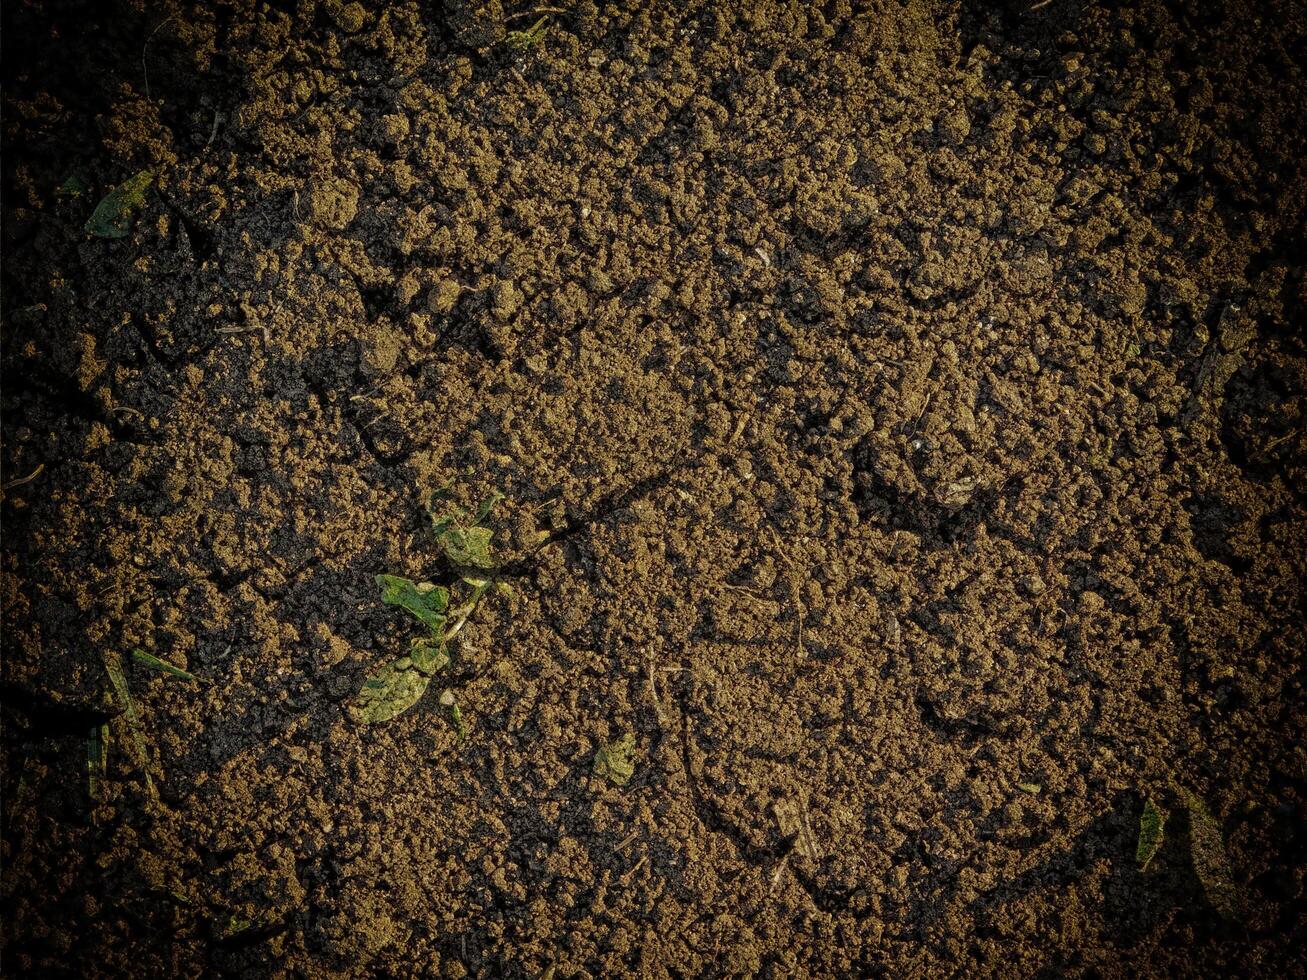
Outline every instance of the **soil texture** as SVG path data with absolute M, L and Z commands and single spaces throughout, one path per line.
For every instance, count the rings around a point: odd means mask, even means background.
M 1307 930 L 1304 567 L 1307 562 L 1306 12 L 1300 3 L 699 0 L 641 4 L 477 2 L 11 2 L 3 10 L 3 906 L 3 966 L 12 976 L 542 977 L 1299 975 Z M 486 598 L 419 704 L 390 722 L 363 726 L 349 709 L 366 677 L 407 649 L 413 624 L 379 599 L 377 573 L 456 583 L 433 538 L 423 501 L 449 483 L 458 502 L 504 493 L 492 521 L 512 595 Z M 116 238 L 87 230 L 106 193 L 146 170 L 148 187 Z M 1135 851 L 1147 800 L 1167 816 L 1161 847 L 1143 869 Z M 129 654 L 139 647 L 198 678 L 164 675 Z M 107 769 L 88 782 L 91 733 L 107 748 Z M 595 754 L 632 735 L 629 768 Z

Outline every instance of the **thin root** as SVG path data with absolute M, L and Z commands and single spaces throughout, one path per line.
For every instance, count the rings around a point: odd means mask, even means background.
M 174 13 L 158 24 L 145 40 L 142 47 L 141 58 L 141 62 L 143 73 L 144 88 L 147 100 L 152 100 L 146 56 L 149 43 L 160 30 L 174 19 L 178 15 Z
M 44 470 L 45 464 L 41 463 L 29 474 L 25 477 L 17 478 L 6 482 L 0 486 L 0 493 L 7 492 L 16 487 L 29 483 L 38 477 Z
M 524 11 L 509 15 L 504 18 L 504 22 L 547 14 L 565 14 L 569 12 L 565 9 L 557 7 L 539 7 Z
M 211 146 L 215 139 L 218 131 L 220 121 L 222 117 L 220 112 L 215 109 L 211 131 L 203 147 L 207 149 Z
M 719 588 L 726 590 L 743 594 L 748 596 L 758 601 L 767 601 L 766 597 L 760 595 L 748 587 L 736 585 L 728 583 L 717 583 Z
M 262 325 L 252 325 L 221 327 L 215 328 L 216 332 L 222 334 L 236 334 L 256 332 L 261 332 L 266 343 L 270 339 L 267 327 Z

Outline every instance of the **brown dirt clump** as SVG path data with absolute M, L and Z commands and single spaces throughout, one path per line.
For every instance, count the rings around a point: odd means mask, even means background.
M 13 974 L 317 976 L 1274 975 L 1290 972 L 1304 932 L 1307 766 L 1303 738 L 1305 509 L 1304 12 L 1301 5 L 851 2 L 566 3 L 530 45 L 531 5 L 511 3 L 15 3 L 4 8 L 3 447 L 3 958 Z M 488 603 L 461 635 L 455 663 L 414 710 L 384 725 L 358 726 L 346 708 L 365 677 L 405 646 L 409 628 L 377 596 L 375 573 L 447 578 L 421 510 L 426 493 L 452 480 L 462 501 L 498 487 L 514 596 Z M 104 663 L 139 646 L 188 669 L 198 685 L 126 664 L 146 743 L 142 766 Z M 95 238 L 83 226 L 104 192 L 144 168 L 156 176 L 126 238 Z M 1208 897 L 1188 852 L 1191 836 L 1225 841 L 1234 905 Z M 1143 873 L 1134 860 L 1140 813 L 1150 797 L 1170 814 L 1162 849 Z M 621 787 L 594 770 L 595 750 L 629 732 L 636 740 L 634 776 Z M 108 778 L 89 796 L 85 739 L 109 722 Z M 1188 833 L 1184 793 L 1206 802 L 1221 832 Z M 460 740 L 435 692 L 454 690 L 469 731 Z

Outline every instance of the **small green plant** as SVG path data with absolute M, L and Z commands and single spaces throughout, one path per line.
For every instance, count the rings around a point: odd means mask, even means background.
M 1140 826 L 1136 851 L 1136 861 L 1141 872 L 1146 870 L 1160 848 L 1164 838 L 1164 827 L 1167 817 L 1151 798 L 1147 798 L 1140 819 Z
M 88 189 L 85 183 L 75 174 L 68 177 L 54 192 L 56 197 L 73 199 L 81 197 Z
M 508 46 L 516 50 L 525 51 L 536 45 L 544 36 L 548 30 L 547 15 L 541 17 L 526 30 L 514 30 L 506 33 L 505 42 Z
M 153 173 L 144 169 L 120 184 L 107 194 L 99 203 L 85 225 L 85 231 L 96 237 L 117 239 L 125 237 L 130 233 L 134 212 L 143 205 L 147 191 L 153 180 Z
M 105 660 L 107 672 L 114 690 L 123 707 L 131 739 L 130 744 L 137 763 L 143 772 L 147 790 L 151 798 L 157 798 L 157 793 L 150 771 L 149 759 L 140 718 L 130 692 L 120 655 L 116 651 L 106 654 Z
M 436 673 L 450 664 L 450 645 L 492 587 L 503 593 L 511 590 L 494 576 L 498 564 L 491 552 L 492 531 L 485 523 L 496 504 L 505 498 L 495 490 L 472 512 L 448 501 L 449 484 L 433 494 L 427 506 L 437 544 L 463 584 L 471 588 L 463 604 L 451 609 L 451 590 L 445 586 L 383 574 L 376 577 L 383 602 L 404 608 L 426 628 L 425 634 L 412 639 L 408 654 L 389 663 L 367 679 L 359 693 L 355 714 L 361 722 L 369 724 L 393 719 L 418 703 Z M 461 712 L 449 691 L 445 692 L 452 719 L 461 736 L 464 732 Z
M 441 704 L 449 709 L 450 719 L 460 739 L 466 738 L 466 727 L 463 721 L 461 709 L 452 690 L 446 689 L 439 700 Z

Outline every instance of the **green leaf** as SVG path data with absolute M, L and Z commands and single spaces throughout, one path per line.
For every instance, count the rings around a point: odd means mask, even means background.
M 149 667 L 164 673 L 194 682 L 199 682 L 199 678 L 190 673 L 138 648 L 132 650 L 133 658 Z
M 433 531 L 438 543 L 451 563 L 462 568 L 492 569 L 497 565 L 489 550 L 493 532 L 482 525 L 496 505 L 504 499 L 504 495 L 495 489 L 481 502 L 474 513 L 452 503 L 441 513 L 436 513 L 435 506 L 448 490 L 447 486 L 432 494 L 427 508 L 432 520 Z
M 594 762 L 594 773 L 620 786 L 625 786 L 634 773 L 635 736 L 629 733 L 615 741 L 602 745 L 596 752 Z
M 376 582 L 382 588 L 382 601 L 406 609 L 438 635 L 443 628 L 446 618 L 444 614 L 449 602 L 449 591 L 443 587 L 425 583 L 418 584 L 408 579 L 397 576 L 381 574 L 376 576 Z
M 120 184 L 106 195 L 97 206 L 85 226 L 85 230 L 93 236 L 105 238 L 124 238 L 131 232 L 132 215 L 145 201 L 146 192 L 153 181 L 153 173 L 144 169 Z
M 410 652 L 410 658 L 415 669 L 429 676 L 450 663 L 450 656 L 446 653 L 443 641 L 438 639 L 434 641 L 423 639 L 418 639 L 413 641 Z
M 402 657 L 384 667 L 365 681 L 359 693 L 355 710 L 356 717 L 363 723 L 368 724 L 390 720 L 411 708 L 421 697 L 429 684 L 430 676 L 417 668 L 410 657 Z
M 1188 810 L 1191 857 L 1194 869 L 1210 903 L 1222 917 L 1233 920 L 1238 917 L 1239 896 L 1233 877 L 1220 826 L 1199 798 L 1181 788 L 1180 792 Z
M 1140 871 L 1146 871 L 1149 864 L 1160 848 L 1164 838 L 1164 826 L 1167 818 L 1151 798 L 1147 798 L 1140 819 L 1140 827 L 1136 852 L 1136 859 Z
M 448 559 L 456 565 L 487 569 L 495 567 L 495 563 L 490 554 L 489 549 L 493 532 L 487 528 L 474 526 L 465 528 L 456 526 L 448 528 L 438 535 L 438 540 Z

